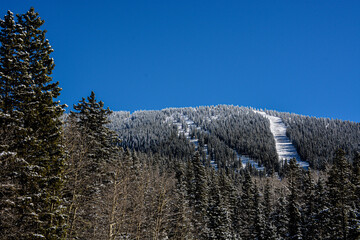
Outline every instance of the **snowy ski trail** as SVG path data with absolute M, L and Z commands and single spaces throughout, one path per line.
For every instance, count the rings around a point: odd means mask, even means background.
M 254 110 L 254 112 L 260 114 L 264 117 L 270 120 L 270 129 L 274 137 L 276 145 L 276 150 L 280 161 L 287 161 L 291 159 L 292 158 L 296 158 L 297 162 L 300 166 L 301 167 L 306 169 L 309 167 L 309 163 L 305 161 L 302 161 L 296 150 L 294 146 L 286 135 L 286 127 L 284 123 L 282 121 L 280 117 L 277 117 L 266 114 L 265 112 L 259 111 Z
M 190 138 L 190 130 L 196 128 L 197 130 L 201 130 L 201 128 L 197 126 L 194 122 L 184 115 L 182 115 L 180 119 L 184 120 L 187 126 L 186 129 L 187 130 L 183 129 L 182 123 L 178 121 L 175 121 L 173 117 L 170 117 L 167 121 L 172 120 L 172 123 L 177 126 L 178 131 L 178 135 L 182 134 L 183 133 L 188 140 L 195 145 L 195 149 L 199 148 L 198 147 L 198 139 L 194 138 L 194 139 Z M 237 160 L 241 160 L 242 166 L 244 169 L 248 164 L 250 165 L 254 168 L 259 171 L 264 171 L 264 167 L 260 167 L 257 162 L 247 156 L 239 154 L 235 149 L 234 152 L 237 156 Z M 210 165 L 216 169 L 218 169 L 218 167 L 214 159 L 210 159 Z M 206 143 L 203 150 L 206 154 L 206 157 L 208 160 L 209 156 L 208 147 Z M 215 119 L 218 117 L 216 116 L 215 116 L 211 119 Z

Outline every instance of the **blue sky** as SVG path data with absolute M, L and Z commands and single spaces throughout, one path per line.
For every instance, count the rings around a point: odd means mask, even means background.
M 161 0 L 142 1 L 138 0 L 118 1 L 66 0 L 58 1 L 0 0 L 1 19 L 9 9 L 15 13 L 23 13 L 33 5 L 45 21 L 44 28 L 48 30 L 47 37 L 54 49 L 53 55 L 56 65 L 53 76 L 63 89 L 60 100 L 71 106 L 83 97 L 88 96 L 91 90 L 113 110 L 159 109 L 173 107 L 226 104 L 264 108 L 315 116 L 336 118 L 360 122 L 360 1 L 305 0 L 261 1 Z

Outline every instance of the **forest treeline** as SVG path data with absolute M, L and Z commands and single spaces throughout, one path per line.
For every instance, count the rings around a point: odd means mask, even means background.
M 64 114 L 65 105 L 56 100 L 61 90 L 51 77 L 55 62 L 50 56 L 53 50 L 45 36 L 46 31 L 40 29 L 44 22 L 32 7 L 28 12 L 15 16 L 10 10 L 0 22 L 0 198 L 0 239 L 107 239 L 111 240 L 120 239 L 358 239 L 360 235 L 360 156 L 355 151 L 359 142 L 357 136 L 351 137 L 356 143 L 347 145 L 349 137 L 341 137 L 343 146 L 333 145 L 329 136 L 329 153 L 324 154 L 324 167 L 319 171 L 300 169 L 294 158 L 284 165 L 278 163 L 274 141 L 270 131 L 268 121 L 248 108 L 228 106 L 170 109 L 159 111 L 141 111 L 131 114 L 124 112 L 113 112 L 101 101 L 97 100 L 94 92 L 80 100 L 68 114 Z M 244 169 L 236 158 L 235 152 L 252 157 L 268 169 L 260 175 L 249 166 Z M 339 122 L 340 127 L 329 131 L 334 135 L 340 136 L 345 128 L 359 125 Z M 289 131 L 289 135 L 298 148 L 303 142 L 292 136 L 295 132 Z M 288 122 L 284 121 L 291 129 L 300 121 Z M 209 159 L 216 159 L 216 168 L 209 164 Z M 191 138 L 199 139 L 197 147 L 191 142 Z M 304 130 L 299 138 L 306 137 L 308 133 Z M 179 123 L 184 131 L 179 133 Z M 308 124 L 314 128 L 319 127 L 315 124 Z M 208 156 L 203 152 L 208 148 Z M 189 125 L 189 119 L 195 123 Z M 315 141 L 313 145 L 322 144 Z

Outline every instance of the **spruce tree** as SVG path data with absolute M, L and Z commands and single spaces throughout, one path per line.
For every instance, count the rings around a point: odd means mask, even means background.
M 1 65 L 0 69 L 1 85 L 1 98 L 0 102 L 2 127 L 11 126 L 5 132 L 12 136 L 6 150 L 16 154 L 18 161 L 14 162 L 17 170 L 17 180 L 21 186 L 17 193 L 17 206 L 20 210 L 21 219 L 16 223 L 19 227 L 18 235 L 22 239 L 36 239 L 40 238 L 57 239 L 63 237 L 64 227 L 64 218 L 61 207 L 62 172 L 64 161 L 64 155 L 62 147 L 61 124 L 60 117 L 63 112 L 63 106 L 53 100 L 59 96 L 61 90 L 58 86 L 58 82 L 53 82 L 50 76 L 54 67 L 54 60 L 49 56 L 53 51 L 45 35 L 46 31 L 40 29 L 44 22 L 38 15 L 32 7 L 28 12 L 17 16 L 16 25 L 10 11 L 1 24 L 2 29 L 1 40 Z
M 271 200 L 272 195 L 271 194 L 271 190 L 270 179 L 268 178 L 267 177 L 264 192 L 263 202 L 264 210 L 264 234 L 263 239 L 266 240 L 275 240 L 276 238 L 276 232 L 275 227 L 273 224 L 272 213 L 273 215 L 273 208 Z
M 353 194 L 351 182 L 351 175 L 350 166 L 345 156 L 345 152 L 340 149 L 336 151 L 334 159 L 333 164 L 329 172 L 329 177 L 327 183 L 329 194 L 329 200 L 331 224 L 330 229 L 333 239 L 349 239 L 348 235 L 349 223 L 349 214 L 352 210 L 351 207 L 351 199 L 353 199 Z
M 353 162 L 352 171 L 352 175 L 351 179 L 352 187 L 353 197 L 351 200 L 352 204 L 351 205 L 351 210 L 349 214 L 349 239 L 355 239 L 360 238 L 360 153 L 356 151 L 355 156 Z
M 305 177 L 303 181 L 304 194 L 303 198 L 304 202 L 303 207 L 301 212 L 302 218 L 302 231 L 303 239 L 313 239 L 314 236 L 316 231 L 317 226 L 316 225 L 317 223 L 314 218 L 315 214 L 315 185 L 312 178 L 312 171 L 309 169 L 306 173 Z
M 242 190 L 241 199 L 239 203 L 240 211 L 240 236 L 245 239 L 254 239 L 255 237 L 255 212 L 254 199 L 255 191 L 251 176 L 248 170 L 247 172 L 246 170 L 242 186 Z
M 209 222 L 207 214 L 208 205 L 209 193 L 207 182 L 207 176 L 205 168 L 200 160 L 200 156 L 199 152 L 196 152 L 192 160 L 193 171 L 194 177 L 192 183 L 194 186 L 191 194 L 193 197 L 193 206 L 194 210 L 192 218 L 195 232 L 195 238 L 202 239 L 208 239 L 210 234 L 209 227 Z
M 265 231 L 265 222 L 263 210 L 263 207 L 261 203 L 260 197 L 260 193 L 256 183 L 255 181 L 254 188 L 254 206 L 255 216 L 254 220 L 255 224 L 255 239 L 259 240 L 263 240 L 266 238 L 264 237 Z
M 184 165 L 181 161 L 176 162 L 175 169 L 175 173 L 176 183 L 174 191 L 174 196 L 176 196 L 174 200 L 173 207 L 174 214 L 173 221 L 171 221 L 172 226 L 172 230 L 169 235 L 170 238 L 179 239 L 187 239 L 191 238 L 191 233 L 190 212 L 188 197 L 186 189 L 186 181 Z
M 228 210 L 225 205 L 224 200 L 219 188 L 219 178 L 215 172 L 214 168 L 211 168 L 210 182 L 209 187 L 209 202 L 208 211 L 209 221 L 210 235 L 208 239 L 230 239 L 231 235 L 231 221 Z
M 313 238 L 316 239 L 330 239 L 331 235 L 330 234 L 331 225 L 330 222 L 331 220 L 329 208 L 329 202 L 328 195 L 326 187 L 322 178 L 319 178 L 317 183 L 315 187 L 315 192 L 316 192 L 314 200 L 314 226 L 313 226 L 315 231 L 314 232 Z
M 295 157 L 289 161 L 289 170 L 288 174 L 289 182 L 289 186 L 290 193 L 288 197 L 288 220 L 289 218 L 288 227 L 289 239 L 302 239 L 301 228 L 301 223 L 300 200 L 300 178 L 299 167 L 297 163 Z

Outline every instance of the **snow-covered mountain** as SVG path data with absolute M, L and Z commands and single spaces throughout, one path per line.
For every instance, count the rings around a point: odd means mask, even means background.
M 331 154 L 338 148 L 342 148 L 350 155 L 359 150 L 360 142 L 360 127 L 359 123 L 344 121 L 309 117 L 293 114 L 228 105 L 220 105 L 216 106 L 209 106 L 181 108 L 170 108 L 157 111 L 138 111 L 131 114 L 127 112 L 115 112 L 111 117 L 110 127 L 119 133 L 123 146 L 145 152 L 177 158 L 189 159 L 197 150 L 201 153 L 204 164 L 213 166 L 217 168 L 231 168 L 237 170 L 247 167 L 261 171 L 278 171 L 290 158 L 295 158 L 301 167 L 324 168 L 326 164 L 332 161 Z M 326 148 L 326 152 L 317 150 Z

